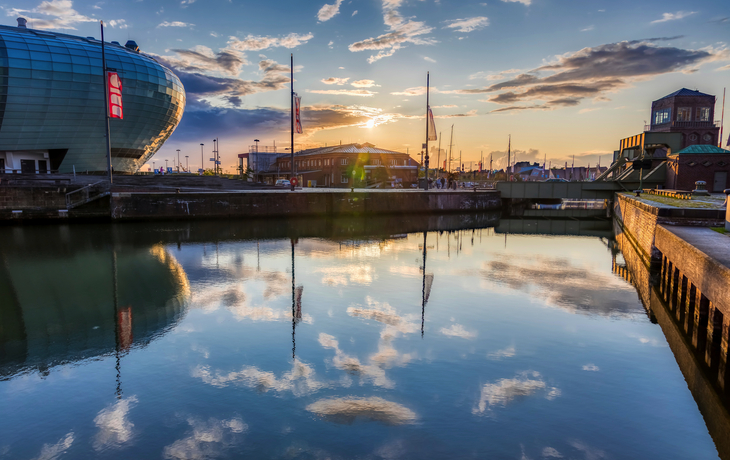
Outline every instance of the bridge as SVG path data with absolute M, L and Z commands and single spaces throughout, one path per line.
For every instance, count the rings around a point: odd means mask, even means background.
M 496 188 L 501 194 L 502 199 L 533 200 L 547 199 L 551 200 L 564 199 L 589 200 L 602 199 L 613 200 L 615 192 L 632 191 L 639 188 L 639 182 L 599 181 L 601 182 L 497 182 Z M 641 185 L 645 188 L 656 185 L 652 182 L 646 181 Z

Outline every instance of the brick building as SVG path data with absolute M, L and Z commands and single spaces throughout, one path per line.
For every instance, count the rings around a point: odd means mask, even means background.
M 302 186 L 346 187 L 350 187 L 354 172 L 355 186 L 364 186 L 380 182 L 387 186 L 398 183 L 407 188 L 417 181 L 419 163 L 405 153 L 376 148 L 373 144 L 366 143 L 360 144 L 353 143 L 328 147 L 309 149 L 294 153 L 294 172 Z M 276 161 L 263 176 L 266 183 L 272 183 L 278 178 L 289 179 L 292 175 L 291 157 L 287 155 L 277 156 Z
M 680 190 L 695 190 L 695 181 L 706 181 L 708 191 L 715 193 L 720 193 L 728 187 L 727 179 L 730 174 L 730 151 L 711 145 L 693 145 L 674 153 L 670 153 L 667 157 L 667 173 L 665 187 Z
M 714 121 L 716 96 L 683 88 L 662 98 L 652 102 L 651 115 L 651 124 L 645 128 L 645 132 L 669 132 L 682 134 L 681 148 L 693 145 L 718 145 L 719 124 Z

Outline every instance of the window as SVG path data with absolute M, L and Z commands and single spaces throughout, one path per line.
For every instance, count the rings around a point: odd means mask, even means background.
M 348 165 L 348 160 L 347 158 L 343 158 L 342 160 L 341 158 L 341 165 Z
M 380 160 L 376 159 L 372 159 L 374 160 L 371 160 L 371 164 L 374 165 L 380 165 Z
M 38 170 L 40 174 L 47 174 L 48 172 L 47 160 L 38 160 Z
M 653 124 L 656 125 L 667 123 L 670 121 L 671 115 L 671 108 L 659 110 L 654 113 Z
M 390 163 L 391 165 L 395 166 L 397 164 L 397 160 L 391 160 Z
M 678 108 L 676 121 L 680 122 L 684 122 L 691 121 L 691 108 L 685 107 L 681 108 Z
M 404 166 L 408 166 L 408 160 L 406 160 L 408 159 L 404 160 Z
M 341 176 L 341 183 L 345 184 L 349 182 L 349 177 L 347 173 L 342 173 Z
M 702 122 L 710 121 L 710 108 L 708 107 L 702 107 L 697 109 L 697 121 L 704 121 Z
M 0 159 L 0 174 L 3 173 L 5 173 L 5 159 L 1 158 Z

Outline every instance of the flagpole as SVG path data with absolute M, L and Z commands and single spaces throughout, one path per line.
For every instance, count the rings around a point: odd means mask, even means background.
M 290 96 L 291 112 L 291 142 L 290 165 L 290 181 L 291 191 L 295 191 L 295 186 L 292 180 L 294 177 L 294 111 L 294 101 L 293 78 L 293 53 L 291 53 L 290 60 L 291 58 L 290 67 L 290 76 L 291 92 Z
M 110 184 L 114 183 L 113 182 L 111 157 L 110 134 L 109 102 L 108 76 L 105 57 L 104 32 L 104 28 L 103 21 L 100 21 L 101 37 L 102 63 L 102 68 L 104 84 L 105 100 L 105 122 L 106 138 L 107 160 L 107 171 Z
M 428 150 L 429 132 L 429 125 L 430 121 L 429 116 L 430 116 L 429 111 L 430 107 L 429 106 L 430 80 L 430 72 L 427 72 L 427 99 L 426 122 L 425 162 L 425 174 L 424 189 L 427 191 L 429 188 L 428 180 L 429 170 L 429 154 Z
M 718 147 L 722 149 L 723 134 L 724 122 L 725 100 L 725 98 L 726 88 L 723 88 L 723 96 L 722 113 L 721 120 L 720 133 Z

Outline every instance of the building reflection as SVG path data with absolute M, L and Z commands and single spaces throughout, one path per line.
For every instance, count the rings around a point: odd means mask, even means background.
M 632 284 L 636 289 L 650 319 L 661 327 L 670 348 L 704 419 L 721 459 L 730 460 L 730 391 L 728 391 L 728 370 L 722 366 L 718 366 L 716 357 L 707 351 L 707 338 L 711 331 L 705 318 L 690 309 L 690 302 L 677 302 L 670 298 L 656 273 L 657 269 L 644 260 L 629 238 L 617 228 L 613 261 L 613 272 Z M 679 308 L 685 304 L 687 308 Z
M 156 337 L 171 329 L 184 316 L 190 291 L 186 274 L 173 256 L 160 245 L 141 247 L 125 245 L 115 247 L 112 236 L 106 231 L 106 237 L 86 239 L 84 230 L 79 230 L 76 236 L 64 235 L 64 227 L 57 227 L 61 237 L 46 245 L 34 235 L 38 228 L 14 228 L 5 234 L 0 253 L 0 347 L 0 379 L 8 379 L 20 373 L 37 371 L 44 375 L 54 366 L 96 358 L 113 353 L 119 358 L 134 347 L 145 346 Z

